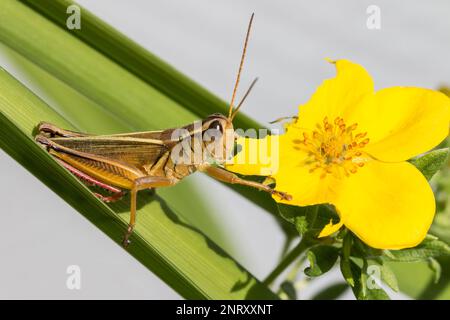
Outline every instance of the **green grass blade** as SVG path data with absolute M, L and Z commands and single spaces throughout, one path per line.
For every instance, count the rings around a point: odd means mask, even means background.
M 237 299 L 252 298 L 261 298 L 272 299 L 277 297 L 263 285 L 202 233 L 190 225 L 184 217 L 170 209 L 164 200 L 158 195 L 152 197 L 141 195 L 139 203 L 139 221 L 128 252 L 132 255 L 185 298 Z M 37 122 L 46 119 L 70 128 L 71 124 L 23 86 L 4 70 L 0 68 L 0 146 L 9 154 L 18 161 L 116 242 L 120 242 L 129 215 L 127 202 L 121 202 L 109 207 L 94 197 L 90 191 L 74 177 L 55 162 L 48 153 L 42 150 L 32 139 L 32 132 Z

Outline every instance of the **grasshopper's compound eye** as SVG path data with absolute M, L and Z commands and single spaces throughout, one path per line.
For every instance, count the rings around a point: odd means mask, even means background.
M 220 122 L 221 121 L 216 120 L 214 121 L 210 124 L 209 129 L 216 130 L 221 133 L 223 133 L 223 128 Z

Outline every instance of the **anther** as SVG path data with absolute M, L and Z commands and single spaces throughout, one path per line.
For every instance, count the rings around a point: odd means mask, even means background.
M 356 139 L 360 139 L 365 137 L 367 134 L 367 132 L 362 132 L 364 133 L 358 133 L 355 137 Z

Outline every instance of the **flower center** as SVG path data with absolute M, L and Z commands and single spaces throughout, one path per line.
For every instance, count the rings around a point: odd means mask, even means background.
M 303 132 L 303 138 L 295 141 L 296 147 L 307 152 L 308 156 L 306 160 L 306 164 L 311 166 L 310 171 L 311 173 L 317 170 L 321 171 L 321 179 L 325 178 L 329 173 L 339 178 L 343 175 L 348 176 L 357 172 L 357 169 L 364 166 L 364 161 L 362 149 L 369 143 L 369 138 L 367 138 L 367 132 L 355 133 L 357 127 L 357 123 L 347 126 L 342 118 L 338 117 L 332 122 L 329 122 L 328 117 L 325 117 L 322 124 L 318 123 L 315 130 L 311 133 Z

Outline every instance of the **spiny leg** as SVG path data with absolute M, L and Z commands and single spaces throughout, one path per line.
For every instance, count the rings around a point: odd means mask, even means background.
M 199 170 L 206 173 L 210 176 L 220 181 L 232 184 L 238 184 L 253 187 L 266 192 L 277 195 L 285 200 L 291 200 L 292 196 L 284 192 L 278 191 L 264 184 L 253 181 L 246 180 L 241 178 L 234 174 L 222 168 L 213 166 L 208 164 L 200 166 Z
M 123 245 L 126 249 L 130 242 L 129 239 L 133 232 L 136 222 L 137 193 L 138 191 L 146 189 L 153 188 L 168 186 L 175 184 L 176 182 L 175 180 L 164 177 L 147 176 L 135 179 L 133 187 L 130 192 L 130 202 L 131 200 L 130 209 L 130 219 L 128 227 L 123 240 Z

